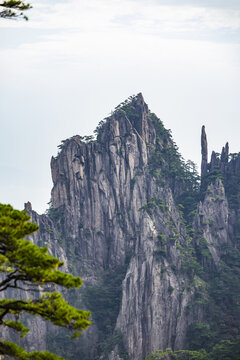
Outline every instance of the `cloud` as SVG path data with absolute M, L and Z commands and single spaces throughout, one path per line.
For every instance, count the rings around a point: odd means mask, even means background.
M 14 38 L 14 47 L 0 50 L 0 59 L 1 68 L 8 68 L 11 64 L 13 73 L 25 68 L 27 73 L 37 68 L 49 68 L 68 64 L 68 66 L 76 64 L 84 66 L 92 62 L 108 62 L 110 58 L 115 62 L 129 54 L 132 59 L 137 59 L 137 56 L 144 56 L 145 51 L 155 52 L 156 47 L 162 49 L 167 54 L 180 46 L 188 50 L 197 49 L 199 45 L 193 42 L 196 40 L 218 42 L 222 40 L 230 42 L 234 39 L 239 39 L 239 19 L 240 15 L 239 11 L 187 6 L 166 6 L 144 1 L 140 7 L 138 1 L 122 0 L 72 0 L 65 2 L 58 2 L 49 4 L 43 3 L 36 4 L 35 12 L 27 25 L 23 22 L 11 22 L 12 26 L 20 26 L 25 32 L 28 25 L 28 32 L 36 32 L 39 36 L 25 42 L 19 36 L 19 46 L 16 46 L 16 38 Z M 186 59 L 186 54 L 180 51 L 178 57 L 181 58 L 181 53 Z M 184 40 L 188 40 L 186 47 Z M 167 40 L 171 38 L 171 43 Z
M 101 32 L 126 30 L 130 30 L 141 33 L 150 33 L 165 36 L 174 36 L 179 37 L 179 33 L 183 37 L 193 36 L 202 38 L 206 32 L 224 31 L 240 31 L 240 8 L 223 8 L 220 6 L 206 6 L 212 4 L 218 4 L 214 1 L 195 2 L 193 1 L 171 1 L 169 7 L 169 3 L 162 0 L 156 1 L 122 0 L 70 0 L 66 2 L 46 3 L 36 3 L 30 15 L 31 19 L 28 24 L 21 22 L 1 22 L 0 27 L 21 27 L 63 30 L 71 30 L 85 32 Z M 235 4 L 233 0 L 228 3 Z
M 240 5 L 239 0 L 227 0 L 229 1 L 223 0 L 148 0 L 148 3 L 154 3 L 159 5 L 176 6 L 184 6 L 199 7 L 203 7 L 231 9 L 240 9 Z M 146 0 L 139 0 L 139 2 L 146 3 Z M 128 0 L 131 1 L 136 1 L 134 0 Z

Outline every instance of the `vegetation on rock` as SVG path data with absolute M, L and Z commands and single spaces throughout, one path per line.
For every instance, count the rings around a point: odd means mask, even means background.
M 167 349 L 164 351 L 159 350 L 155 353 L 147 356 L 147 360 L 239 360 L 240 356 L 240 335 L 233 341 L 225 340 L 214 346 L 212 350 L 208 352 L 207 350 L 202 349 L 198 351 L 186 350 L 182 350 L 172 351 L 171 349 Z

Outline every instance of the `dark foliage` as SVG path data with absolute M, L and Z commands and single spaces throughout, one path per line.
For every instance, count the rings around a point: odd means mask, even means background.
M 17 18 L 21 17 L 26 20 L 28 20 L 28 18 L 25 14 L 24 16 L 24 11 L 31 9 L 32 7 L 31 5 L 22 1 L 16 0 L 8 0 L 10 1 L 5 1 L 1 3 L 0 4 L 0 9 L 2 8 L 4 10 L 0 10 L 0 14 L 0 18 L 6 18 L 10 19 L 13 18 Z
M 80 278 L 58 271 L 63 264 L 61 261 L 47 254 L 47 248 L 40 248 L 29 241 L 22 238 L 29 235 L 38 229 L 37 225 L 29 222 L 30 217 L 23 211 L 14 210 L 10 205 L 6 205 L 0 204 L 0 272 L 2 273 L 0 285 L 0 291 L 6 290 L 10 288 L 26 291 L 36 292 L 35 298 L 19 298 L 8 299 L 2 298 L 0 301 L 0 325 L 12 329 L 24 337 L 29 330 L 22 323 L 18 317 L 23 313 L 39 316 L 46 320 L 71 331 L 74 337 L 79 336 L 82 331 L 90 325 L 89 317 L 90 313 L 73 307 L 64 299 L 62 295 L 54 290 L 54 285 L 59 285 L 68 289 L 73 287 L 78 288 L 82 283 Z M 14 358 L 22 360 L 31 359 L 62 359 L 55 355 L 48 352 L 40 352 L 28 353 L 22 348 L 11 342 L 0 339 L 0 355 L 8 355 Z M 43 294 L 39 297 L 39 285 Z

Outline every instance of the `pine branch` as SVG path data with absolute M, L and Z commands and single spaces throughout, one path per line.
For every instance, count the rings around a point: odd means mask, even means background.
M 83 330 L 89 326 L 91 313 L 80 309 L 75 308 L 65 301 L 61 294 L 56 292 L 50 293 L 45 292 L 49 289 L 49 285 L 59 285 L 68 289 L 72 287 L 76 288 L 82 285 L 81 277 L 74 277 L 73 275 L 64 273 L 58 270 L 63 264 L 59 259 L 53 257 L 47 253 L 47 248 L 40 248 L 29 241 L 22 239 L 38 229 L 37 225 L 29 222 L 29 218 L 25 211 L 14 210 L 10 205 L 6 205 L 0 204 L 0 273 L 4 274 L 5 278 L 1 278 L 0 283 L 0 292 L 9 288 L 17 289 L 27 291 L 38 291 L 39 285 L 45 293 L 40 298 L 24 300 L 10 299 L 0 299 L 0 325 L 10 328 L 17 332 L 23 337 L 27 333 L 28 329 L 18 320 L 20 315 L 24 313 L 39 316 L 46 320 L 51 322 L 56 325 L 66 328 L 72 332 L 73 337 L 79 336 Z M 64 359 L 48 352 L 38 352 L 28 353 L 23 349 L 12 343 L 4 341 L 0 339 L 0 355 L 8 355 L 16 359 L 23 360 L 62 360 Z M 15 316 L 15 321 L 6 317 L 10 314 Z
M 28 20 L 27 16 L 24 15 L 23 12 L 24 11 L 31 9 L 32 7 L 29 3 L 25 3 L 21 1 L 15 0 L 8 0 L 10 1 L 5 1 L 1 3 L 0 2 L 0 7 L 4 8 L 4 10 L 0 11 L 0 18 L 8 18 L 8 19 L 21 17 L 25 19 L 26 20 Z M 15 11 L 11 10 L 13 9 L 17 11 Z
M 21 360 L 67 360 L 63 358 L 51 353 L 47 351 L 42 352 L 36 351 L 30 353 L 26 352 L 23 348 L 9 341 L 0 340 L 0 354 L 3 355 L 7 355 L 16 359 Z

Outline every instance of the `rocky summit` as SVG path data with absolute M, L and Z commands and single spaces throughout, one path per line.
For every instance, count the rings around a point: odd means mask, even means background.
M 37 319 L 38 342 L 44 348 L 71 359 L 145 360 L 148 355 L 160 349 L 210 349 L 223 339 L 234 340 L 240 332 L 240 286 L 239 282 L 240 234 L 240 154 L 229 154 L 228 143 L 220 154 L 213 152 L 209 164 L 206 132 L 203 126 L 201 143 L 202 153 L 201 180 L 192 161 L 184 162 L 171 135 L 157 116 L 150 111 L 141 94 L 129 98 L 118 106 L 111 116 L 101 121 L 96 130 L 95 137 L 77 135 L 62 142 L 58 155 L 51 160 L 53 186 L 50 206 L 45 215 L 38 215 L 28 202 L 25 206 L 33 222 L 39 224 L 40 230 L 30 239 L 40 246 L 48 246 L 50 253 L 65 261 L 65 270 L 82 277 L 84 284 L 80 290 L 69 291 L 66 296 L 73 305 L 85 309 L 91 310 L 93 323 L 77 340 L 70 340 L 67 333 Z M 32 330 L 25 339 L 31 348 L 38 347 Z

